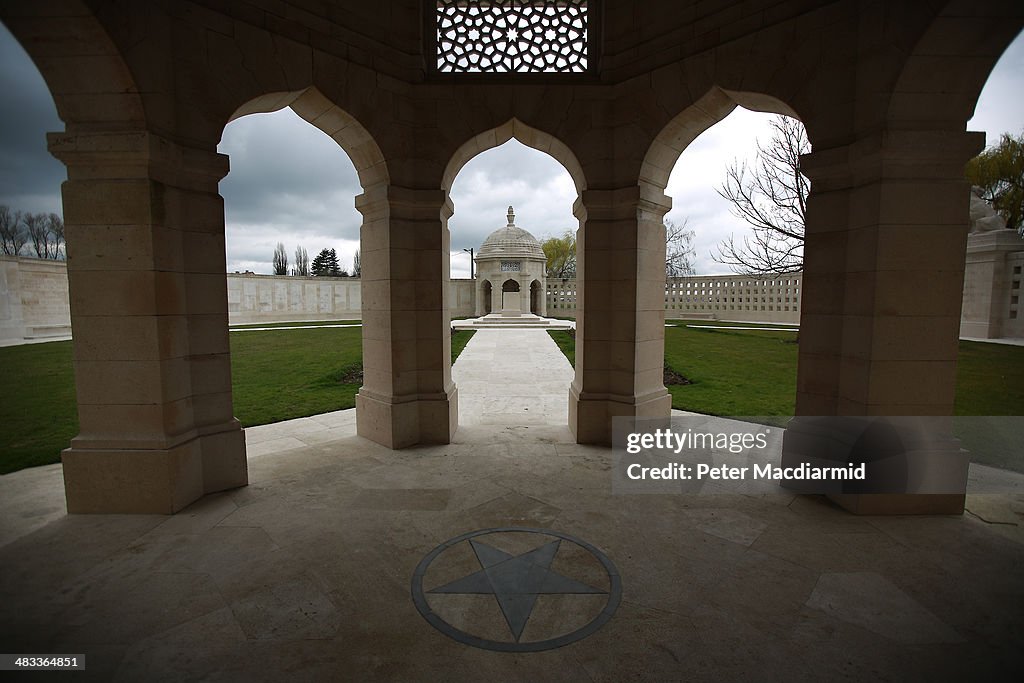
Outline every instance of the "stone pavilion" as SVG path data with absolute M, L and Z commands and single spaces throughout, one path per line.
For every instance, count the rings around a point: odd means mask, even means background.
M 476 292 L 476 310 L 478 317 L 493 314 L 518 317 L 525 313 L 544 317 L 546 311 L 546 258 L 540 243 L 530 232 L 515 225 L 514 207 L 508 206 L 507 225 L 491 233 L 483 242 L 475 258 L 477 275 Z

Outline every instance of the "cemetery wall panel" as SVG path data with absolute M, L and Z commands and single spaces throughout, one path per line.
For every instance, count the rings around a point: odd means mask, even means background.
M 230 324 L 314 321 L 336 319 L 361 320 L 361 281 L 356 278 L 328 278 L 242 274 L 227 274 L 227 295 Z M 69 292 L 65 262 L 19 257 L 1 256 L 0 261 L 0 344 L 14 344 L 29 339 L 66 336 L 70 333 Z M 449 286 L 449 301 L 452 317 L 472 316 L 474 311 L 473 281 L 466 279 L 452 279 Z
M 802 293 L 802 273 L 764 277 L 726 275 L 671 278 L 665 282 L 665 319 L 696 319 L 787 324 L 799 324 Z M 242 274 L 227 274 L 227 294 L 230 324 L 241 324 L 361 319 L 361 281 L 357 278 L 328 278 Z M 0 345 L 70 335 L 69 293 L 65 262 L 0 255 Z M 991 288 L 977 264 L 968 263 L 962 335 L 985 336 L 981 329 L 998 330 L 1001 337 L 1024 337 L 1024 315 L 1020 315 L 1020 282 L 1024 251 L 1006 254 L 1003 300 L 999 306 L 980 306 L 977 292 Z M 555 279 L 546 283 L 547 310 L 550 317 L 575 318 L 577 309 L 576 281 Z M 474 281 L 466 279 L 452 279 L 449 284 L 449 304 L 452 318 L 473 317 L 475 308 Z M 984 309 L 1001 318 L 989 327 L 967 322 L 984 316 L 978 312 Z

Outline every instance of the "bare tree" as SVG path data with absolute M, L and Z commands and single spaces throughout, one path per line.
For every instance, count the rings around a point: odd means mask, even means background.
M 288 258 L 283 243 L 279 242 L 276 246 L 273 258 L 273 275 L 288 275 Z
M 667 277 L 682 277 L 695 274 L 694 258 L 696 254 L 693 244 L 695 235 L 694 230 L 688 228 L 688 219 L 685 219 L 681 225 L 669 220 L 664 221 L 666 233 L 666 256 L 665 269 Z
M 51 241 L 51 249 L 48 257 L 55 260 L 59 260 L 66 255 L 65 227 L 61 216 L 55 213 L 50 213 L 47 217 L 47 229 L 50 235 Z M 63 244 L 65 248 L 64 252 L 61 248 Z
M 354 255 L 353 262 L 353 266 L 352 277 L 359 278 L 361 277 L 361 261 L 360 250 L 356 248 Z
M 719 246 L 713 258 L 738 273 L 764 274 L 794 271 L 802 268 L 806 202 L 811 182 L 800 172 L 800 155 L 810 152 L 811 147 L 802 123 L 793 118 L 778 116 L 771 121 L 772 137 L 766 146 L 758 142 L 756 167 L 753 171 L 735 162 L 728 168 L 725 183 L 717 192 L 733 204 L 732 213 L 750 225 L 753 232 L 739 243 L 733 234 Z
M 294 274 L 300 276 L 309 276 L 309 260 L 307 252 L 304 247 L 300 246 L 296 248 L 295 257 L 295 263 Z
M 20 254 L 28 238 L 23 224 L 21 212 L 12 212 L 8 206 L 0 204 L 0 246 L 5 255 L 16 256 Z
M 36 257 L 44 259 L 49 257 L 51 246 L 51 237 L 47 215 L 42 213 L 35 214 L 31 213 L 25 213 L 22 219 L 24 223 Z

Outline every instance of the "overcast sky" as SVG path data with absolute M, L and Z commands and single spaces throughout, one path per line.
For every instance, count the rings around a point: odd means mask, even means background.
M 292 263 L 296 246 L 304 246 L 311 260 L 322 248 L 335 248 L 344 267 L 350 270 L 359 235 L 360 216 L 354 208 L 354 196 L 361 192 L 353 166 L 344 152 L 320 131 L 286 109 L 275 113 L 246 116 L 227 125 L 219 150 L 231 157 L 231 172 L 220 184 L 225 199 L 227 270 L 270 273 L 274 246 L 283 241 Z M 504 225 L 507 205 L 516 207 L 517 224 L 542 239 L 578 227 L 571 211 L 576 192 L 568 174 L 554 158 L 513 141 L 472 158 L 457 176 L 451 193 L 456 210 L 450 221 L 452 277 L 469 277 L 469 255 L 461 250 L 478 247 L 487 234 Z M 44 82 L 24 51 L 0 24 L 0 92 L 19 95 L 0 99 L 0 203 L 20 211 L 61 213 L 60 184 L 66 177 L 63 165 L 46 152 L 45 132 L 64 130 Z M 736 159 L 751 159 L 757 137 L 766 135 L 768 116 L 739 109 L 703 134 L 681 155 L 666 190 L 674 202 L 668 218 L 679 223 L 688 219 L 696 234 L 697 273 L 706 274 L 728 271 L 709 256 L 719 242 L 733 233 L 740 237 L 747 232 L 744 224 L 729 213 L 729 204 L 716 195 L 727 165 Z M 999 61 L 984 90 L 968 129 L 986 131 L 991 145 L 1005 132 L 1024 133 L 1024 37 L 1018 37 Z

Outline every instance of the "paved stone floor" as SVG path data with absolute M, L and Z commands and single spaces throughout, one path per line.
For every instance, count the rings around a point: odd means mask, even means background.
M 455 367 L 464 424 L 452 445 L 390 451 L 355 436 L 352 410 L 248 429 L 250 486 L 204 498 L 176 516 L 65 516 L 62 509 L 60 468 L 56 465 L 0 477 L 0 651 L 87 654 L 86 680 L 342 681 L 1020 680 L 1023 648 L 1024 494 L 968 496 L 970 512 L 961 517 L 854 517 L 818 497 L 787 495 L 611 495 L 609 450 L 575 445 L 564 424 L 565 388 L 572 373 L 548 337 L 479 331 Z M 621 605 L 591 636 L 556 649 L 532 653 L 495 652 L 464 645 L 428 625 L 411 600 L 411 580 L 422 558 L 445 541 L 469 532 L 500 527 L 542 527 L 592 544 L 613 562 L 621 579 Z M 536 626 L 549 636 L 598 611 L 606 596 L 540 595 L 523 635 Z M 494 595 L 451 596 L 447 617 L 484 637 L 510 638 Z M 608 574 L 565 540 L 551 569 L 604 591 Z M 423 580 L 438 587 L 480 568 L 464 547 L 462 556 L 442 554 Z M 501 558 L 541 552 L 521 532 L 489 535 L 484 550 Z M 982 469 L 971 476 L 1002 477 L 1019 488 L 1021 476 Z M 501 396 L 487 390 L 483 377 L 507 380 Z

